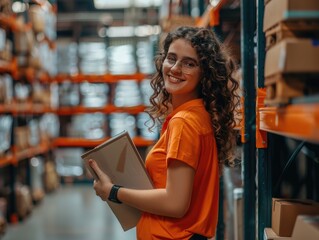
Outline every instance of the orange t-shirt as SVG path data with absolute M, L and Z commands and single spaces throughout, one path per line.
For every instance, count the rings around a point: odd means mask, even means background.
M 149 153 L 146 159 L 146 168 L 154 184 L 155 188 L 166 188 L 167 167 L 170 161 L 177 159 L 189 165 L 196 170 L 194 181 L 191 203 L 187 213 L 183 218 L 174 218 L 156 215 L 148 213 L 143 214 L 137 226 L 137 240 L 188 239 L 195 233 L 209 237 L 214 237 L 218 218 L 219 181 L 217 149 L 209 115 L 204 106 L 202 99 L 194 99 L 180 106 L 171 113 L 167 118 L 162 130 L 160 139 Z

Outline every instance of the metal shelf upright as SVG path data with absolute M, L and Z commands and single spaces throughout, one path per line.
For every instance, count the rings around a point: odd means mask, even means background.
M 255 100 L 256 96 L 255 77 L 255 58 L 254 49 L 255 45 L 254 38 L 256 26 L 256 1 L 246 0 L 241 0 L 241 57 L 242 75 L 244 91 L 244 136 L 242 136 L 243 142 L 243 153 L 242 151 L 243 159 L 242 167 L 243 175 L 243 184 L 244 192 L 243 196 L 244 204 L 244 215 L 243 219 L 244 233 L 243 239 L 248 240 L 256 240 L 256 229 L 255 225 L 256 219 L 256 185 L 255 181 L 256 171 L 256 147 L 255 149 L 256 141 L 255 133 L 256 113 L 256 104 Z
M 265 52 L 265 38 L 263 30 L 264 7 L 265 1 L 263 0 L 258 0 L 257 3 L 257 59 L 256 63 L 257 69 L 257 77 L 256 120 L 256 137 L 257 159 L 257 200 L 258 204 L 257 211 L 257 233 L 258 239 L 263 239 L 264 235 L 264 228 L 270 227 L 271 223 L 271 209 L 272 187 L 271 166 L 271 162 L 268 158 L 268 154 L 267 149 L 267 139 L 267 132 L 260 130 L 260 116 L 258 112 L 259 107 L 263 105 L 265 95 L 264 84 L 264 74 Z
M 319 144 L 319 138 L 318 134 L 319 130 L 319 102 L 318 95 L 308 96 L 304 96 L 292 99 L 288 105 L 275 107 L 264 106 L 264 100 L 266 96 L 266 92 L 264 86 L 264 68 L 266 51 L 265 42 L 265 35 L 263 31 L 264 17 L 264 12 L 265 0 L 257 0 L 257 52 L 257 60 L 256 64 L 257 72 L 256 120 L 256 129 L 257 167 L 258 171 L 257 178 L 257 190 L 258 212 L 257 227 L 258 235 L 257 239 L 263 239 L 264 232 L 264 228 L 271 227 L 272 197 L 276 197 L 276 189 L 273 180 L 273 176 L 276 170 L 274 167 L 279 159 L 274 150 L 279 148 L 276 145 L 276 138 L 281 137 L 301 141 L 291 156 L 297 155 L 302 147 L 304 142 L 310 143 Z M 289 158 L 284 169 L 279 169 L 283 175 L 289 163 Z M 310 182 L 311 187 L 307 186 L 307 192 L 314 185 Z M 316 182 L 318 173 L 314 177 Z M 302 19 L 302 15 L 298 16 Z

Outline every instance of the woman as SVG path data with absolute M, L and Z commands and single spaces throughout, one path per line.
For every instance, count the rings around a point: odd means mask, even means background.
M 111 195 L 112 200 L 128 204 L 144 212 L 137 226 L 137 239 L 145 240 L 158 239 L 206 239 L 215 236 L 218 216 L 219 178 L 223 164 L 231 162 L 235 143 L 234 129 L 235 123 L 235 110 L 238 97 L 236 91 L 238 84 L 231 76 L 235 66 L 222 49 L 221 45 L 212 31 L 204 28 L 180 27 L 165 38 L 162 51 L 155 59 L 157 72 L 150 83 L 154 91 L 150 99 L 152 106 L 148 109 L 154 124 L 158 120 L 162 125 L 161 137 L 147 156 L 145 163 L 148 172 L 156 189 L 148 190 L 137 190 L 113 185 L 109 177 L 100 170 L 94 160 L 90 160 L 90 165 L 98 174 L 99 180 L 94 182 L 95 193 L 105 201 Z

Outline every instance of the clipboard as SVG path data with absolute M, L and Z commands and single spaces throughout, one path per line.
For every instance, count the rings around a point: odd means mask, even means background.
M 113 183 L 125 187 L 135 189 L 152 189 L 154 188 L 151 180 L 145 168 L 144 163 L 134 143 L 126 130 L 85 153 L 81 156 L 84 161 L 85 166 L 96 180 L 99 179 L 93 169 L 89 166 L 88 161 L 90 159 L 94 159 L 102 170 L 104 172 L 110 177 Z M 124 231 L 126 231 L 136 226 L 141 216 L 141 211 L 137 209 L 124 204 L 119 204 L 106 200 L 109 206 L 120 223 Z

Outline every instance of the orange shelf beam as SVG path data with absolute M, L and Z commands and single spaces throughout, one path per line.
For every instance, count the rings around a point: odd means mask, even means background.
M 64 137 L 60 137 L 53 140 L 53 146 L 56 147 L 75 147 L 92 148 L 97 146 L 107 140 L 110 139 L 109 137 L 101 139 L 95 140 L 80 138 Z M 145 139 L 141 137 L 137 137 L 133 138 L 133 141 L 137 147 L 146 147 L 151 145 L 155 142 L 154 141 Z
M 59 82 L 63 82 L 67 80 L 69 80 L 76 83 L 86 82 L 97 83 L 114 83 L 119 81 L 120 80 L 136 80 L 140 81 L 146 78 L 147 75 L 140 73 L 136 73 L 134 74 L 124 74 L 114 75 L 110 74 L 98 75 L 89 75 L 81 74 L 73 75 L 63 74 L 59 74 L 55 77 L 55 81 Z
M 22 68 L 16 69 L 14 78 L 17 80 L 24 78 L 29 82 L 33 82 L 36 80 L 38 80 L 43 83 L 48 83 L 53 82 L 53 78 L 47 72 L 43 70 L 39 70 L 32 67 L 24 67 L 26 68 Z
M 48 142 L 43 142 L 38 145 L 33 147 L 26 148 L 28 149 L 19 150 L 15 147 L 13 147 L 13 154 L 8 155 L 6 156 L 0 157 L 0 168 L 11 164 L 16 165 L 19 161 L 41 154 L 48 152 L 51 148 L 51 144 Z
M 308 141 L 310 142 L 319 143 L 319 103 L 312 104 L 295 104 L 289 105 L 285 107 L 265 107 L 259 109 L 260 123 L 260 129 L 269 132 L 289 137 Z
M 227 3 L 228 0 L 220 0 L 216 6 L 213 6 L 209 4 L 206 9 L 206 10 L 200 19 L 197 21 L 196 26 L 200 27 L 204 27 L 211 26 L 211 27 L 219 25 L 220 21 L 219 20 L 219 14 L 220 10 L 225 3 Z
M 110 138 L 106 138 L 95 140 L 86 139 L 82 138 L 64 137 L 58 137 L 53 140 L 53 146 L 56 147 L 88 147 L 88 148 L 97 146 L 98 145 L 109 139 Z
M 10 16 L 0 13 L 0 25 L 6 28 L 10 28 L 10 29 L 15 31 L 17 30 L 21 30 L 23 26 L 19 26 L 22 24 L 18 24 L 16 17 L 17 16 L 12 15 Z
M 117 107 L 113 105 L 109 104 L 104 107 L 87 107 L 83 106 L 67 107 L 60 107 L 56 112 L 60 115 L 68 115 L 85 113 L 89 113 L 100 112 L 109 114 L 110 113 L 120 112 L 124 112 L 132 114 L 137 114 L 144 111 L 146 107 L 142 105 L 133 107 Z
M 11 164 L 13 162 L 14 158 L 12 155 L 10 155 L 6 156 L 0 157 L 0 168 L 3 167 L 4 167 Z
M 31 115 L 38 114 L 55 112 L 55 110 L 48 106 L 41 104 L 29 103 L 31 102 L 24 103 L 20 103 L 14 102 L 10 104 L 0 104 L 0 113 L 11 113 L 15 115 L 24 114 L 33 114 Z
M 12 104 L 0 105 L 0 113 L 3 112 L 9 112 L 15 115 L 24 114 L 28 114 L 32 115 L 36 114 L 51 113 L 56 111 L 49 106 L 38 103 L 26 102 L 22 103 L 14 102 Z
M 16 59 L 12 59 L 14 60 L 7 62 L 9 61 L 0 60 L 0 73 L 13 73 L 15 72 L 17 68 L 17 64 Z
M 28 148 L 23 150 L 18 150 L 15 152 L 15 156 L 14 160 L 17 161 L 17 162 L 22 160 L 28 158 L 41 154 L 48 152 L 50 148 L 50 144 L 48 143 L 42 142 L 44 143 L 41 143 L 37 146 Z
M 11 112 L 11 106 L 8 104 L 0 104 L 0 113 L 4 113 Z
M 155 142 L 152 140 L 145 139 L 141 137 L 137 136 L 138 137 L 134 137 L 133 140 L 134 144 L 138 147 L 145 147 L 153 145 Z

